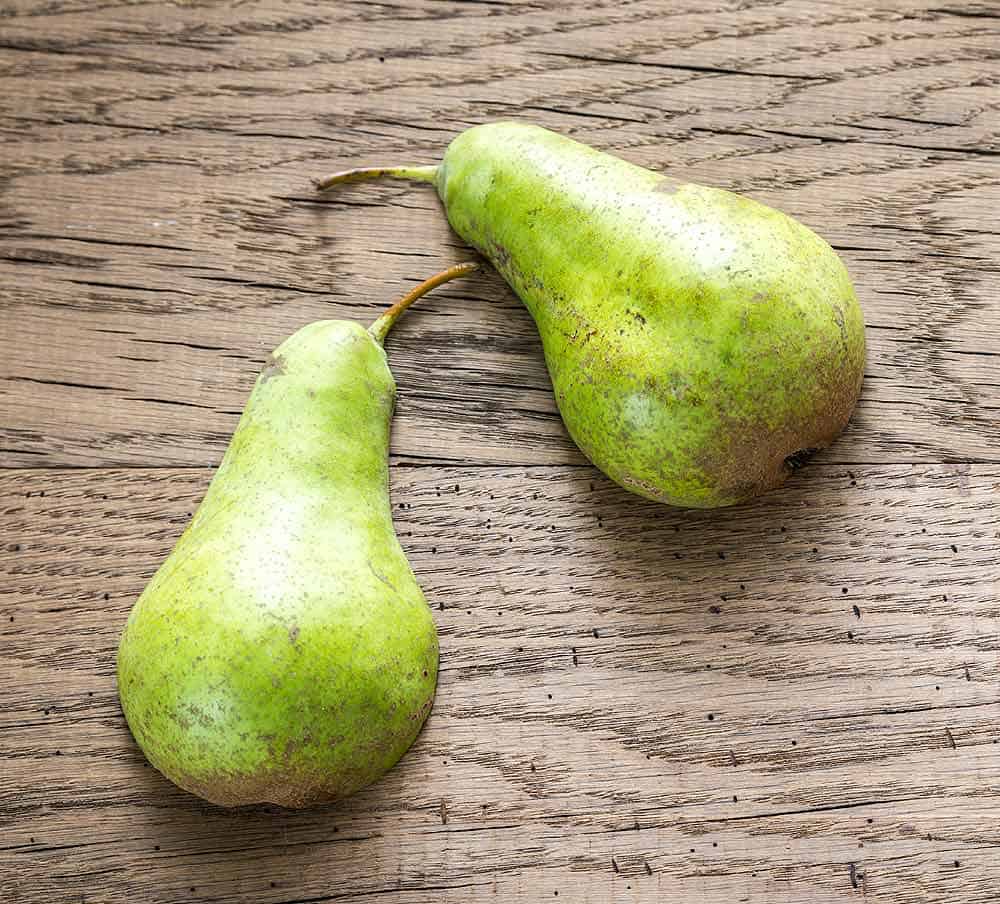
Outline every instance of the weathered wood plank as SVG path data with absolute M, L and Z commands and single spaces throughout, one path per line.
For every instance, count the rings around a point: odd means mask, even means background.
M 112 655 L 128 608 L 189 517 L 212 474 L 207 469 L 31 470 L 0 475 L 0 506 L 6 550 L 0 564 L 0 685 L 4 686 L 1 871 L 13 901 L 270 900 L 468 901 L 470 897 L 533 901 L 549 897 L 572 900 L 832 902 L 863 894 L 884 902 L 994 901 L 1000 843 L 997 547 L 1000 468 L 982 465 L 825 466 L 754 506 L 713 513 L 677 511 L 637 501 L 585 467 L 509 468 L 396 467 L 392 472 L 396 526 L 434 609 L 442 638 L 442 672 L 436 708 L 415 747 L 382 783 L 337 807 L 313 813 L 225 813 L 177 791 L 148 767 L 128 735 L 116 699 Z

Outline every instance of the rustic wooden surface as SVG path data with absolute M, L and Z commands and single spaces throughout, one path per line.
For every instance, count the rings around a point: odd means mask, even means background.
M 151 3 L 5 0 L 0 9 L 0 635 L 0 896 L 6 903 L 275 902 L 668 901 L 720 904 L 996 902 L 1000 893 L 1000 623 L 997 493 L 1000 488 L 1000 236 L 1000 6 L 963 0 L 896 2 L 530 2 Z M 736 510 L 700 514 L 647 504 L 611 485 L 581 459 L 559 422 L 529 316 L 491 270 L 441 289 L 406 316 L 388 343 L 400 390 L 392 468 L 397 527 L 441 627 L 442 671 L 436 707 L 416 746 L 384 781 L 341 805 L 311 812 L 223 812 L 177 790 L 145 764 L 117 707 L 113 655 L 123 618 L 202 495 L 266 352 L 303 323 L 328 316 L 369 320 L 410 285 L 470 253 L 448 230 L 431 190 L 398 184 L 351 186 L 324 200 L 312 196 L 309 178 L 345 165 L 434 161 L 457 130 L 503 116 L 536 121 L 675 175 L 741 190 L 811 223 L 841 251 L 855 279 L 868 324 L 869 362 L 861 405 L 846 435 L 778 493 Z

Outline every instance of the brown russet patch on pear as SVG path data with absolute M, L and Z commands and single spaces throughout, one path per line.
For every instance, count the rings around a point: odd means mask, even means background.
M 261 373 L 259 381 L 263 384 L 275 377 L 285 374 L 287 370 L 287 362 L 281 355 L 275 354 L 271 354 L 268 359 L 265 367 Z
M 180 787 L 219 806 L 230 807 L 270 804 L 288 808 L 300 808 L 332 802 L 347 796 L 359 787 L 341 772 L 338 781 L 326 770 L 306 770 L 300 767 L 282 766 L 268 769 L 256 774 L 242 773 L 216 773 L 199 777 L 175 775 L 171 777 Z
M 808 406 L 812 411 L 807 415 L 791 419 L 774 429 L 762 420 L 751 422 L 744 419 L 721 416 L 722 431 L 729 439 L 728 443 L 713 450 L 707 450 L 701 461 L 701 466 L 736 503 L 780 486 L 790 474 L 802 466 L 815 453 L 831 445 L 846 427 L 860 392 L 860 383 L 848 379 L 847 371 L 828 366 L 824 370 L 826 379 L 817 381 L 817 393 L 825 386 L 823 404 Z

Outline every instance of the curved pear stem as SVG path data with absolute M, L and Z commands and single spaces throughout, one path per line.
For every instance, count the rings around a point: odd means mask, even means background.
M 478 264 L 471 262 L 456 265 L 433 276 L 418 285 L 388 309 L 369 327 L 369 331 L 378 343 L 383 345 L 386 336 L 401 314 L 417 300 L 438 286 L 460 277 L 464 276 L 478 269 Z
M 313 180 L 317 191 L 325 191 L 341 184 L 376 179 L 384 177 L 427 182 L 434 182 L 437 171 L 437 166 L 409 166 L 358 168 L 341 171 L 322 179 Z

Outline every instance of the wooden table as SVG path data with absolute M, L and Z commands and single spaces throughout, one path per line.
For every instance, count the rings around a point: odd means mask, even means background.
M 0 572 L 0 899 L 6 902 L 513 902 L 894 902 L 966 904 L 1000 900 L 1000 672 L 997 491 L 1000 487 L 999 7 L 960 0 L 897 2 L 563 2 L 115 3 L 9 0 L 0 19 L 0 339 Z M 435 710 L 414 748 L 382 782 L 340 805 L 309 812 L 219 810 L 179 791 L 148 766 L 129 735 L 117 702 L 113 654 L 126 613 L 197 505 L 268 351 L 299 326 L 320 317 L 369 320 L 417 281 L 471 253 L 448 229 L 432 190 L 396 183 L 350 187 L 320 200 L 309 179 L 345 165 L 434 161 L 461 128 L 506 116 L 538 122 L 650 167 L 750 194 L 810 223 L 841 252 L 855 279 L 868 324 L 869 360 L 862 400 L 847 434 L 779 492 L 734 510 L 697 513 L 644 503 L 604 479 L 575 450 L 557 416 L 533 323 L 494 271 L 440 289 L 402 320 L 387 347 L 401 389 L 391 457 L 396 525 L 441 629 L 442 672 Z

